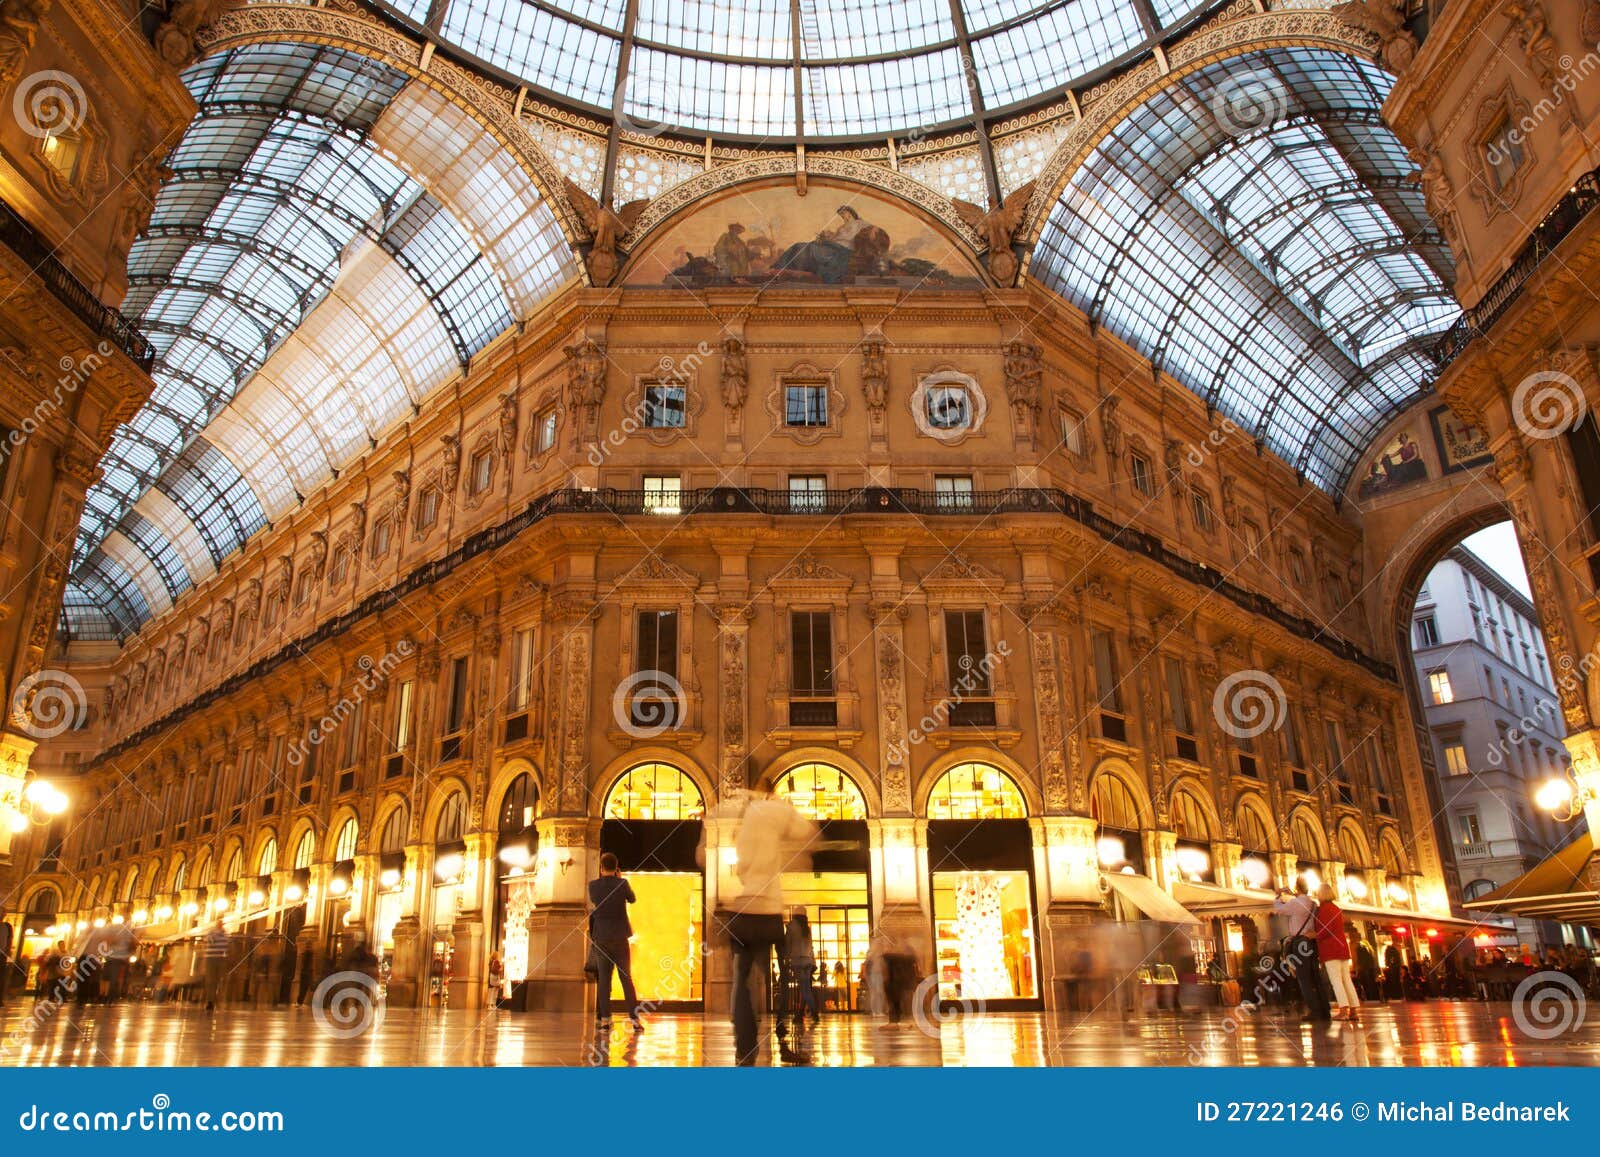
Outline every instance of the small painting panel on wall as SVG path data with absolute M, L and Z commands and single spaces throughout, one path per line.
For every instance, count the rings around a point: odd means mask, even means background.
M 1366 476 L 1362 479 L 1358 493 L 1364 499 L 1376 496 L 1428 478 L 1428 468 L 1422 454 L 1421 445 L 1410 428 L 1399 432 L 1372 463 Z
M 1478 466 L 1493 460 L 1486 438 L 1478 428 L 1463 421 L 1446 406 L 1439 406 L 1430 411 L 1430 418 L 1443 470 L 1449 472 Z

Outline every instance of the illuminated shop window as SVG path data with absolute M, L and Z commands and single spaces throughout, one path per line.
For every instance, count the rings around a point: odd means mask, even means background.
M 671 765 L 659 763 L 650 763 L 637 766 L 624 774 L 613 787 L 607 799 L 604 815 L 606 819 L 629 820 L 661 820 L 674 821 L 703 819 L 705 809 L 703 798 L 697 786 L 690 777 Z
M 928 819 L 943 820 L 1020 819 L 1026 818 L 1026 807 L 1022 795 L 1013 782 L 997 768 L 981 763 L 961 764 L 945 773 L 934 787 L 928 802 Z
M 356 847 L 359 828 L 356 820 L 348 819 L 338 833 L 333 860 L 337 862 L 353 859 L 356 854 Z
M 276 839 L 270 837 L 263 848 L 258 861 L 258 875 L 270 875 L 277 870 L 278 862 L 278 845 Z
M 774 793 L 786 799 L 803 815 L 815 821 L 836 820 L 865 820 L 867 813 L 864 798 L 855 783 L 840 769 L 822 763 L 808 763 L 796 767 L 785 773 L 774 786 Z

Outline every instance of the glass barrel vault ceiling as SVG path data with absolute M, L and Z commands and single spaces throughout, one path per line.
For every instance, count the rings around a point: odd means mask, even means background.
M 1218 4 L 1217 0 L 808 0 L 401 0 L 377 4 L 414 30 L 426 29 L 468 57 L 554 98 L 642 128 L 744 138 L 832 138 L 893 135 L 970 122 L 978 100 L 989 113 L 1033 102 L 1129 60 Z
M 1378 116 L 1392 78 L 1366 62 L 1323 50 L 1273 49 L 1209 66 L 1165 89 L 1119 125 L 1077 172 L 1043 229 L 1030 272 L 1191 389 L 1322 489 L 1338 494 L 1375 435 L 1397 411 L 1424 395 L 1435 370 L 1425 347 L 1459 315 L 1452 292 L 1453 260 L 1427 215 L 1404 148 Z
M 129 294 L 123 308 L 158 348 L 154 393 L 145 407 L 117 433 L 103 461 L 104 476 L 88 493 L 63 606 L 70 638 L 123 637 L 209 573 L 256 531 L 373 444 L 378 435 L 575 272 L 557 220 L 509 158 L 476 124 L 427 88 L 380 64 L 339 50 L 305 45 L 259 45 L 207 58 L 184 73 L 200 112 L 167 162 L 173 171 L 158 198 L 149 229 L 129 254 Z

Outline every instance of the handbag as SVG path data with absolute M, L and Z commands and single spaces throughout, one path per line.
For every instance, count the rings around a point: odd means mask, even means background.
M 593 914 L 591 913 L 587 922 L 587 949 L 583 969 L 584 975 L 589 978 L 598 981 L 603 955 L 593 936 Z

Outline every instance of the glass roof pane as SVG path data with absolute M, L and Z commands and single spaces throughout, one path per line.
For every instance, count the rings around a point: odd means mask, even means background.
M 1035 20 L 974 40 L 973 51 L 987 106 L 992 109 L 1036 98 L 1114 60 L 1142 43 L 1146 37 L 1133 5 L 1112 0 L 1073 0 L 1050 9 Z
M 1368 371 L 1391 352 L 1443 331 L 1458 314 L 1447 285 L 1452 262 L 1408 178 L 1413 167 L 1377 118 L 1390 78 L 1365 61 L 1321 50 L 1275 49 L 1209 66 L 1153 97 L 1115 129 L 1077 174 L 1042 232 L 1033 270 L 1045 281 L 1239 423 L 1318 485 L 1338 489 L 1372 431 L 1425 385 L 1423 361 L 1394 389 L 1377 388 Z M 1285 113 L 1276 123 L 1239 136 L 1229 135 L 1211 111 L 1219 84 L 1250 70 L 1280 90 Z
M 790 0 L 641 0 L 636 34 L 640 39 L 671 48 L 707 54 L 782 62 L 792 58 Z
M 949 0 L 904 0 L 890 5 L 879 0 L 799 0 L 803 54 L 806 60 L 837 60 L 902 52 L 954 41 L 955 33 Z
M 597 107 L 610 109 L 620 40 L 568 20 L 522 0 L 451 0 L 441 32 L 444 38 L 466 52 L 554 94 L 569 97 Z

